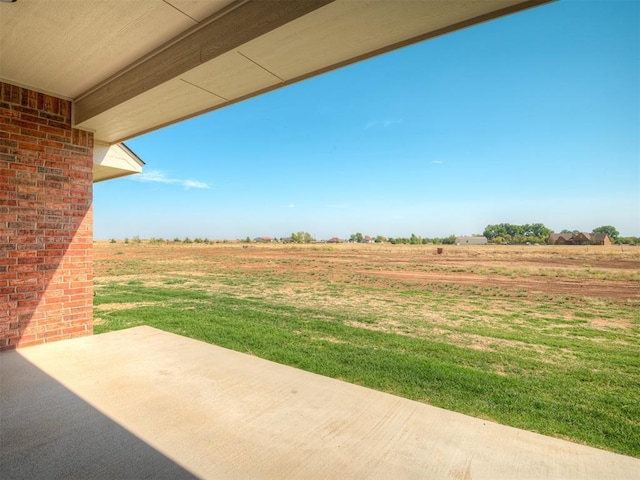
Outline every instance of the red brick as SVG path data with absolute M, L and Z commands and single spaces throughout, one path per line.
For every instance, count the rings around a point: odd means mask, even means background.
M 29 335 L 23 335 L 20 337 L 15 339 L 15 345 L 21 347 L 31 346 L 43 343 L 43 341 L 38 339 L 36 334 L 31 334 Z
M 0 202 L 0 271 L 0 350 L 10 349 L 92 333 L 92 213 L 91 211 L 93 134 L 70 128 L 71 102 L 48 95 L 0 82 L 0 190 L 4 192 Z

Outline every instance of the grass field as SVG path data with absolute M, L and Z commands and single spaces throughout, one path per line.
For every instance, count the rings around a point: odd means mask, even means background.
M 489 420 L 630 455 L 640 458 L 640 247 L 446 247 L 440 256 L 434 246 L 352 245 L 255 245 L 245 249 L 239 244 L 117 244 L 95 243 L 95 333 L 145 324 L 296 367 Z

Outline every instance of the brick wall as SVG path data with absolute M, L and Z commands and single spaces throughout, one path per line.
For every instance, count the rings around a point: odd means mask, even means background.
M 71 128 L 71 102 L 48 95 L 0 82 L 0 350 L 33 345 L 92 333 L 92 175 L 93 137 L 91 133 Z

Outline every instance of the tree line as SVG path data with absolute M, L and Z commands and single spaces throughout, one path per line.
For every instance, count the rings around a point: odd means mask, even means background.
M 451 235 L 447 237 L 439 238 L 441 237 L 422 237 L 412 233 L 410 237 L 388 237 L 380 235 L 373 237 L 358 232 L 353 234 L 349 237 L 348 241 L 352 243 L 380 243 L 403 244 L 417 245 L 434 244 L 454 244 L 456 239 L 456 235 Z
M 483 232 L 483 236 L 491 243 L 496 244 L 521 244 L 546 243 L 549 236 L 553 231 L 541 223 L 519 225 L 507 223 L 502 223 L 498 224 L 490 224 L 486 226 Z
M 550 234 L 555 232 L 541 223 L 519 225 L 506 223 L 492 225 L 492 224 L 487 225 L 483 233 L 489 242 L 495 244 L 520 244 L 547 243 Z M 590 233 L 603 233 L 608 235 L 614 244 L 640 244 L 640 237 L 621 237 L 618 230 L 613 225 L 604 225 L 599 227 L 594 228 Z M 578 230 L 572 230 L 564 229 L 559 233 L 576 234 L 581 232 Z
M 555 233 L 541 223 L 537 223 L 520 225 L 507 223 L 488 224 L 481 235 L 477 234 L 472 236 L 483 236 L 492 244 L 546 244 L 550 234 Z M 381 235 L 371 236 L 356 232 L 347 239 L 339 240 L 354 243 L 383 243 L 413 245 L 437 244 L 452 245 L 456 243 L 457 236 L 453 234 L 446 237 L 422 237 L 412 233 L 410 237 L 388 237 Z M 591 233 L 603 233 L 608 234 L 614 244 L 621 244 L 640 245 L 640 237 L 631 236 L 622 237 L 614 226 L 604 225 L 593 229 Z M 306 244 L 318 241 L 308 232 L 301 231 L 292 233 L 289 237 L 273 238 L 274 242 Z M 192 243 L 221 243 L 217 240 L 202 239 L 197 237 L 193 239 L 186 237 L 182 239 L 176 237 L 171 242 Z M 141 243 L 140 236 L 135 236 L 131 239 L 125 238 L 123 243 Z M 147 243 L 167 243 L 171 241 L 152 237 Z M 581 233 L 577 230 L 563 229 L 560 233 Z M 248 237 L 243 242 L 252 244 L 252 239 Z M 116 243 L 116 239 L 111 239 L 111 243 Z M 225 239 L 222 243 L 228 243 Z

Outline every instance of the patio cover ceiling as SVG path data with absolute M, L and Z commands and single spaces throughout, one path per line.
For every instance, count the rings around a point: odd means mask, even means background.
M 375 55 L 484 21 L 545 3 L 549 0 L 160 0 L 19 0 L 15 3 L 0 3 L 0 80 L 73 100 L 74 127 L 95 132 L 96 141 L 111 145 L 153 130 Z

